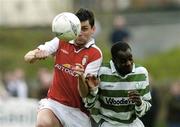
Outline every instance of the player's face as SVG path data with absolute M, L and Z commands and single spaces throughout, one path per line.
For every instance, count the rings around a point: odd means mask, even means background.
M 115 65 L 118 72 L 124 76 L 125 75 L 132 72 L 133 64 L 133 57 L 130 49 L 126 50 L 128 51 L 122 52 L 124 51 L 119 51 L 117 55 L 113 61 Z
M 83 46 L 88 42 L 95 30 L 95 27 L 91 27 L 91 25 L 90 25 L 88 20 L 86 21 L 81 22 L 81 32 L 79 36 L 77 38 L 75 42 L 78 46 Z

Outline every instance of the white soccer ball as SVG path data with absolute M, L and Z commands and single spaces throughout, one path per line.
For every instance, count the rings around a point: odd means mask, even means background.
M 59 14 L 53 19 L 52 26 L 52 32 L 55 33 L 56 37 L 57 37 L 61 40 L 69 41 L 72 40 L 76 39 L 79 34 L 80 34 L 81 30 L 81 24 L 79 19 L 75 14 L 68 12 L 64 12 Z

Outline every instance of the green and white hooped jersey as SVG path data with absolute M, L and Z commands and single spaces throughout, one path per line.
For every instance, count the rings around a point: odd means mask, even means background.
M 140 117 L 145 114 L 145 112 L 149 110 L 151 106 L 152 105 L 148 102 L 151 100 L 151 97 L 149 85 L 148 73 L 146 69 L 145 68 L 141 66 L 136 66 L 134 63 L 132 73 L 129 74 L 124 77 L 121 77 L 117 72 L 112 61 L 109 61 L 111 62 L 107 65 L 101 67 L 99 73 L 99 77 L 101 81 L 98 89 L 91 91 L 87 98 L 84 99 L 85 102 L 85 106 L 90 109 L 92 117 L 93 117 L 96 122 L 98 122 L 102 119 L 106 120 L 112 124 L 129 124 L 133 122 L 136 118 L 137 116 Z M 142 105 L 138 107 L 134 105 L 134 103 L 129 100 L 128 93 L 131 90 L 136 90 L 140 93 L 142 101 Z

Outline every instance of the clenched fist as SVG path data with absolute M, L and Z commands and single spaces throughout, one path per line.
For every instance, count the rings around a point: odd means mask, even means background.
M 47 58 L 49 55 L 47 51 L 43 50 L 35 49 L 36 50 L 29 51 L 24 57 L 24 59 L 26 62 L 33 63 L 37 60 L 39 60 Z
M 135 105 L 140 106 L 142 103 L 141 96 L 140 98 L 140 93 L 138 92 L 139 91 L 133 90 L 128 92 L 128 96 L 131 101 L 135 103 Z

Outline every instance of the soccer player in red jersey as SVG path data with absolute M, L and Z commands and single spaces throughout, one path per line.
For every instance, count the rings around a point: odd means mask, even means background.
M 95 41 L 92 37 L 92 35 L 95 31 L 94 20 L 94 13 L 86 9 L 81 9 L 76 12 L 76 16 L 80 19 L 81 23 L 81 32 L 79 36 L 74 40 L 67 42 L 62 41 L 57 38 L 51 40 L 42 45 L 38 46 L 38 48 L 30 51 L 25 55 L 25 60 L 29 59 L 28 62 L 33 63 L 37 60 L 46 58 L 51 55 L 55 55 L 54 74 L 52 85 L 50 87 L 46 98 L 41 100 L 40 103 L 37 118 L 37 122 L 36 127 L 92 127 L 88 116 L 88 112 L 85 108 L 81 97 L 78 90 L 88 85 L 83 85 L 86 83 L 85 80 L 86 75 L 89 74 L 97 75 L 99 69 L 102 62 L 102 53 L 100 49 L 95 45 Z M 29 58 L 27 57 L 31 55 L 34 57 Z

